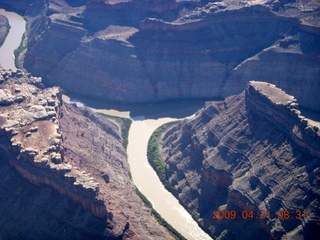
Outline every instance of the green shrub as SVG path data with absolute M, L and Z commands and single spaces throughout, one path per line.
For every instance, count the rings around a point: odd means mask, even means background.
M 175 122 L 171 122 L 163 125 L 159 127 L 159 128 L 155 130 L 150 138 L 148 143 L 147 154 L 148 160 L 150 164 L 156 172 L 161 181 L 164 185 L 168 184 L 166 178 L 166 172 L 165 165 L 162 159 L 161 158 L 158 147 L 158 143 L 159 139 L 164 131 L 170 127 L 177 123 L 176 120 Z M 169 186 L 166 186 L 166 188 L 172 185 L 169 184 Z
M 178 193 L 176 189 L 171 185 L 167 179 L 166 175 L 166 171 L 164 162 L 161 158 L 159 151 L 158 145 L 161 137 L 164 132 L 169 128 L 175 124 L 177 124 L 177 121 L 173 122 L 171 122 L 163 125 L 156 129 L 150 138 L 148 144 L 147 154 L 148 160 L 150 164 L 153 168 L 157 174 L 160 180 L 168 191 L 171 192 L 178 200 Z M 194 220 L 199 220 L 199 218 L 198 214 L 190 210 L 187 210 Z
M 131 126 L 132 120 L 128 118 L 124 118 L 110 115 L 103 113 L 98 113 L 101 115 L 108 118 L 112 119 L 118 123 L 120 124 L 121 130 L 121 134 L 123 141 L 123 143 L 122 143 L 125 149 L 127 149 L 128 143 L 128 138 L 130 126 Z
M 21 41 L 21 42 L 18 48 L 14 50 L 15 61 L 15 65 L 17 68 L 22 69 L 22 65 L 20 61 L 19 62 L 19 57 L 22 52 L 25 48 L 23 46 L 24 34 Z
M 24 41 L 26 36 L 25 34 L 27 33 L 24 33 L 21 40 L 19 47 L 15 50 L 14 49 L 15 64 L 16 68 L 21 69 L 23 69 L 22 63 L 20 62 L 19 58 L 21 54 L 26 48 L 24 45 Z M 27 23 L 26 25 L 26 31 L 27 29 Z

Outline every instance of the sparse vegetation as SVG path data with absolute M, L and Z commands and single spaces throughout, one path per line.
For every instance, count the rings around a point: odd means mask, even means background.
M 173 187 L 168 181 L 166 177 L 166 172 L 165 165 L 160 155 L 158 145 L 159 139 L 164 131 L 170 127 L 177 123 L 176 120 L 175 122 L 171 122 L 163 125 L 156 129 L 150 138 L 148 143 L 147 154 L 148 160 L 150 164 L 156 172 L 161 181 L 164 185 L 167 190 L 177 197 L 177 193 Z
M 122 143 L 125 149 L 127 149 L 128 143 L 128 137 L 129 131 L 132 121 L 132 120 L 128 118 L 124 118 L 110 115 L 103 113 L 98 113 L 101 115 L 108 118 L 112 119 L 118 123 L 120 124 L 121 128 L 121 134 L 123 141 L 123 143 Z
M 164 163 L 161 158 L 159 153 L 158 146 L 158 141 L 159 137 L 165 128 L 165 126 L 163 125 L 154 132 L 149 140 L 148 145 L 147 154 L 148 160 L 151 165 L 157 173 L 161 181 L 167 180 L 166 179 L 166 172 Z
M 23 34 L 22 39 L 18 48 L 14 50 L 15 64 L 16 67 L 20 69 L 23 69 L 22 63 L 19 61 L 19 57 L 21 53 L 25 50 L 25 48 L 23 44 L 25 38 L 25 34 Z
M 171 122 L 163 125 L 156 129 L 150 138 L 148 144 L 147 154 L 148 160 L 150 164 L 156 172 L 160 180 L 168 191 L 171 192 L 178 200 L 178 194 L 174 187 L 170 184 L 166 177 L 166 171 L 164 161 L 162 160 L 160 155 L 158 146 L 161 135 L 162 136 L 163 132 L 167 130 L 170 127 L 177 123 L 176 120 L 175 122 Z M 187 210 L 194 220 L 199 220 L 199 215 L 191 210 Z
M 26 33 L 24 33 L 21 40 L 19 47 L 15 50 L 14 49 L 15 64 L 16 68 L 21 69 L 23 69 L 22 62 L 21 63 L 19 58 L 21 54 L 21 52 L 22 54 L 24 50 L 25 52 L 26 47 L 24 46 L 24 42 L 26 37 Z M 28 25 L 26 24 L 25 27 L 27 31 L 28 29 Z M 25 18 L 24 18 L 26 22 L 27 23 L 27 19 Z
M 164 226 L 165 227 L 173 234 L 178 237 L 178 239 L 182 240 L 186 240 L 186 238 L 184 237 L 174 228 L 164 219 L 162 217 L 153 207 L 151 202 L 140 192 L 138 188 L 135 188 L 135 190 L 138 196 L 139 196 L 146 206 L 150 208 L 152 213 L 160 225 Z

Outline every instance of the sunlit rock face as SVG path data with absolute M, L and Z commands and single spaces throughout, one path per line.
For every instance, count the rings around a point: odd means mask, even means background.
M 166 229 L 160 226 L 137 195 L 130 174 L 126 153 L 122 143 L 121 131 L 119 124 L 86 108 L 80 108 L 62 101 L 60 89 L 56 87 L 50 88 L 45 88 L 40 77 L 35 77 L 21 70 L 14 71 L 0 69 L 0 225 L 0 239 L 41 239 L 45 238 L 82 239 L 173 239 Z
M 127 103 L 165 101 L 174 99 L 207 98 L 221 98 L 240 93 L 251 79 L 273 83 L 296 97 L 302 106 L 319 110 L 319 82 L 320 70 L 319 55 L 320 51 L 319 8 L 319 3 L 312 1 L 245 1 L 149 1 L 74 1 L 52 0 L 45 4 L 38 2 L 31 8 L 26 7 L 23 11 L 28 19 L 27 42 L 28 49 L 25 55 L 24 67 L 36 75 L 42 76 L 47 85 L 58 85 L 70 91 L 111 101 Z
M 200 217 L 199 222 L 202 227 L 210 232 L 211 236 L 220 239 L 258 239 L 279 239 L 283 238 L 310 239 L 319 233 L 320 194 L 319 190 L 320 178 L 319 162 L 320 158 L 320 138 L 319 127 L 306 119 L 299 110 L 297 100 L 272 84 L 263 82 L 251 81 L 247 86 L 245 91 L 239 95 L 232 96 L 221 102 L 207 102 L 203 109 L 199 110 L 193 118 L 185 120 L 169 129 L 163 136 L 160 143 L 160 147 L 167 172 L 167 179 L 175 189 L 177 196 L 184 206 Z M 238 214 L 234 219 L 213 219 L 213 210 L 234 211 Z M 281 219 L 281 209 L 290 211 L 290 216 L 287 220 Z M 245 211 L 254 213 L 252 219 L 246 218 Z M 264 213 L 270 209 L 270 219 Z M 306 216 L 300 217 L 301 211 L 306 211 Z

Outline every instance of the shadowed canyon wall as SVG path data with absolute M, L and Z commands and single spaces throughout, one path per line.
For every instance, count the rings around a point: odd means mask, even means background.
M 52 0 L 43 2 L 39 0 L 23 10 L 28 20 L 27 49 L 24 60 L 24 67 L 34 74 L 43 77 L 44 82 L 49 85 L 58 85 L 67 90 L 85 95 L 122 103 L 153 102 L 191 98 L 221 98 L 240 93 L 250 79 L 254 79 L 273 83 L 296 97 L 302 106 L 318 110 L 320 101 L 318 92 L 320 79 L 319 47 L 320 37 L 318 13 L 319 4 L 311 1 L 274 1 L 248 2 L 234 1 L 230 2 L 192 1 L 74 1 Z
M 199 110 L 193 118 L 183 121 L 170 129 L 163 135 L 160 145 L 163 159 L 166 165 L 167 179 L 174 188 L 179 199 L 184 206 L 198 215 L 200 224 L 211 233 L 211 236 L 223 239 L 280 239 L 285 237 L 299 239 L 310 239 L 319 234 L 319 195 L 320 173 L 319 169 L 320 149 L 319 127 L 311 123 L 300 113 L 296 99 L 273 85 L 267 83 L 251 81 L 243 93 L 228 98 L 222 102 L 208 102 L 203 109 Z M 221 210 L 236 211 L 238 216 L 234 219 L 213 219 L 213 210 Z M 289 210 L 290 218 L 286 220 L 280 218 L 276 213 L 280 210 Z M 253 211 L 254 219 L 245 219 L 241 216 L 243 211 Z M 270 218 L 260 219 L 261 211 L 270 210 Z M 296 219 L 297 210 L 307 212 L 306 218 Z

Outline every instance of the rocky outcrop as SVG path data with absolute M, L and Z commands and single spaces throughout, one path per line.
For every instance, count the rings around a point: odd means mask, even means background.
M 78 202 L 81 202 L 84 208 L 91 211 L 95 215 L 102 218 L 107 217 L 107 212 L 103 202 L 96 198 L 99 188 L 98 184 L 90 180 L 90 176 L 75 169 L 69 164 L 61 162 L 63 153 L 61 143 L 61 139 L 60 128 L 57 113 L 61 103 L 59 100 L 59 92 L 58 88 L 46 89 L 41 89 L 27 82 L 30 81 L 37 84 L 41 84 L 41 79 L 32 77 L 25 78 L 23 71 L 19 70 L 16 72 L 2 71 L 2 76 L 6 80 L 0 93 L 1 119 L 2 117 L 1 131 L 11 142 L 13 150 L 11 164 L 25 177 L 34 184 L 39 185 L 45 184 L 51 186 L 63 194 Z M 15 76 L 19 79 L 13 84 L 11 78 Z M 79 185 L 79 189 L 73 188 L 73 185 Z M 25 82 L 20 84 L 20 79 Z M 34 171 L 30 170 L 34 167 Z
M 221 102 L 208 102 L 193 118 L 185 120 L 171 128 L 163 135 L 160 146 L 162 157 L 166 165 L 167 179 L 174 188 L 181 203 L 198 216 L 200 225 L 218 239 L 281 239 L 285 238 L 310 239 L 319 233 L 319 201 L 320 197 L 319 186 L 320 173 L 318 164 L 320 159 L 320 139 L 319 124 L 304 117 L 299 110 L 297 100 L 272 84 L 254 81 L 250 81 L 245 91 L 239 95 L 232 96 Z M 222 212 L 235 211 L 237 215 L 234 219 L 220 216 L 223 219 L 213 219 L 214 210 Z M 289 219 L 283 219 L 281 215 L 286 209 L 289 213 Z M 252 219 L 247 217 L 246 213 L 253 213 Z M 305 210 L 305 216 L 298 215 Z M 265 214 L 270 210 L 270 217 Z
M 246 99 L 249 109 L 254 109 L 255 112 L 265 116 L 269 121 L 273 121 L 274 124 L 283 128 L 284 132 L 290 136 L 291 134 L 291 140 L 300 147 L 304 149 L 316 157 L 320 158 L 320 140 L 318 131 L 319 129 L 319 124 L 309 123 L 307 118 L 302 115 L 298 108 L 297 100 L 292 96 L 287 94 L 280 89 L 271 84 L 251 81 L 246 91 Z
M 87 5 L 86 5 L 89 10 L 103 9 L 104 10 L 120 10 L 130 8 L 140 9 L 155 13 L 165 13 L 166 11 L 175 10 L 184 5 L 185 1 L 186 2 L 191 5 L 198 6 L 202 5 L 200 0 L 187 0 L 189 1 L 184 0 L 180 1 L 172 0 L 157 0 L 153 1 L 143 0 L 114 0 L 110 1 L 98 0 L 92 0 L 87 2 Z
M 77 239 L 134 239 L 138 238 L 149 239 L 157 238 L 164 239 L 172 238 L 165 228 L 160 226 L 136 194 L 134 186 L 130 178 L 130 173 L 118 124 L 96 114 L 85 108 L 81 110 L 75 106 L 62 102 L 59 87 L 44 88 L 40 78 L 32 76 L 20 70 L 13 71 L 0 70 L 0 151 L 1 191 L 8 188 L 7 184 L 11 181 L 16 185 L 26 186 L 20 195 L 14 189 L 8 192 L 8 196 L 0 195 L 0 222 L 8 221 L 0 231 L 0 236 L 7 238 L 25 238 L 40 239 L 46 236 L 54 238 L 65 236 Z M 29 231 L 30 221 L 38 225 L 30 214 L 34 214 L 43 220 L 41 209 L 54 217 L 39 224 L 39 228 Z M 23 226 L 16 232 L 16 223 L 12 219 L 16 218 L 18 210 L 24 210 L 28 207 L 34 209 L 26 212 L 26 216 L 19 216 L 19 223 Z M 51 233 L 50 224 L 64 231 L 65 235 L 61 233 Z M 11 216 L 3 206 L 15 208 Z M 22 203 L 17 203 L 10 197 L 23 198 Z M 40 206 L 38 211 L 30 206 L 34 202 Z M 58 205 L 57 210 L 49 204 Z M 53 198 L 61 198 L 61 203 Z M 42 201 L 49 201 L 47 205 Z
M 76 1 L 51 0 L 46 3 L 37 3 L 37 10 L 25 9 L 28 20 L 28 47 L 23 66 L 34 74 L 43 77 L 45 83 L 49 85 L 57 84 L 70 91 L 111 101 L 131 103 L 140 102 L 157 102 L 175 99 L 206 98 L 221 98 L 240 93 L 251 78 L 275 84 L 296 97 L 302 106 L 318 110 L 320 100 L 318 95 L 320 70 L 319 57 L 319 4 L 313 1 L 242 1 L 223 1 L 217 2 L 203 1 Z

